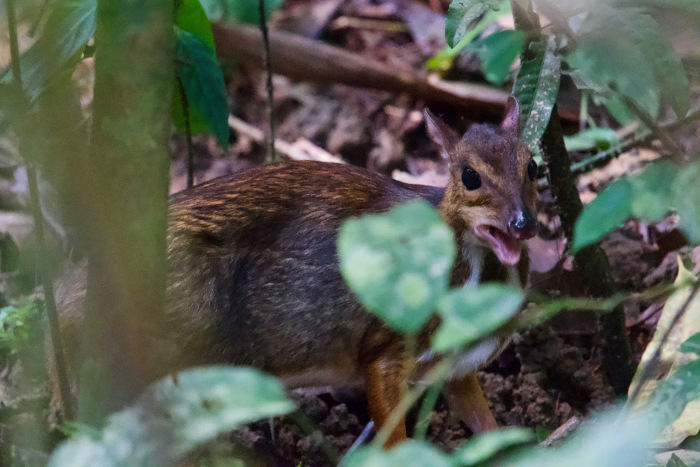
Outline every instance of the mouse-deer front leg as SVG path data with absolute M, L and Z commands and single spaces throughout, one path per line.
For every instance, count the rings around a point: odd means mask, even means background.
M 380 358 L 367 364 L 364 369 L 364 378 L 370 415 L 374 421 L 377 432 L 385 425 L 406 391 L 406 385 L 404 377 L 402 363 L 400 358 Z M 391 447 L 407 439 L 405 421 L 403 417 L 393 430 L 384 447 Z

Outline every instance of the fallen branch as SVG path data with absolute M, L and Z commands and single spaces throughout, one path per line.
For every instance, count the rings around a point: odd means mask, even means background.
M 276 151 L 292 160 L 313 160 L 338 163 L 345 163 L 339 156 L 331 154 L 304 138 L 300 138 L 294 143 L 289 143 L 279 139 L 275 139 L 274 146 Z M 247 137 L 261 144 L 265 144 L 266 140 L 263 131 L 229 114 L 228 125 L 238 133 Z
M 508 93 L 482 85 L 447 82 L 437 79 L 428 78 L 425 74 L 411 70 L 398 70 L 366 56 L 353 53 L 334 46 L 293 34 L 276 30 L 269 30 L 272 70 L 276 73 L 298 80 L 320 83 L 339 83 L 353 86 L 408 93 L 427 102 L 447 104 L 475 112 L 481 119 L 501 119 Z M 223 64 L 235 62 L 247 67 L 261 68 L 262 40 L 260 31 L 255 26 L 217 22 L 212 25 L 218 58 Z

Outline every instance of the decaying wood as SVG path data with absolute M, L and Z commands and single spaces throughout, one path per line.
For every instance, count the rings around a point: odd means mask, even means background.
M 322 83 L 339 83 L 353 86 L 408 93 L 427 102 L 444 103 L 477 113 L 479 118 L 499 120 L 503 113 L 508 93 L 482 85 L 454 83 L 428 78 L 425 74 L 410 70 L 397 70 L 366 56 L 357 54 L 314 40 L 276 30 L 269 30 L 273 72 L 298 80 Z M 261 68 L 263 51 L 261 34 L 258 27 L 219 22 L 212 25 L 218 57 L 222 63 L 234 61 L 248 67 Z

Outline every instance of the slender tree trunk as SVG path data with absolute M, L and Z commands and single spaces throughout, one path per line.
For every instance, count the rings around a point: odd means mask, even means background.
M 99 0 L 96 37 L 95 82 L 90 167 L 91 177 L 86 182 L 87 248 L 89 261 L 88 298 L 84 344 L 84 361 L 80 375 L 79 418 L 86 423 L 99 424 L 107 413 L 123 406 L 159 373 L 158 364 L 148 344 L 149 330 L 161 329 L 163 321 L 165 256 L 168 192 L 168 140 L 170 133 L 170 107 L 173 78 L 173 0 Z
M 571 169 L 571 163 L 563 141 L 563 133 L 556 106 L 555 105 L 547 128 L 542 138 L 542 147 L 550 178 L 550 187 L 556 203 L 564 232 L 568 242 L 572 243 L 574 225 L 583 208 Z M 623 305 L 618 305 L 613 311 L 600 317 L 601 333 L 604 344 L 602 348 L 603 362 L 607 371 L 610 382 L 617 393 L 625 393 L 632 379 L 635 367 L 626 330 Z M 615 293 L 616 288 L 611 276 L 609 264 L 606 255 L 598 245 L 591 245 L 578 252 L 574 257 L 576 266 L 581 270 L 587 293 L 597 297 L 609 297 Z
M 550 187 L 560 217 L 563 230 L 569 245 L 572 244 L 575 222 L 583 208 L 571 169 L 571 162 L 564 143 L 562 127 L 556 104 L 552 111 L 548 125 L 541 139 L 544 160 L 549 172 Z M 600 319 L 603 342 L 603 360 L 610 382 L 617 393 L 626 393 L 634 373 L 635 365 L 626 331 L 624 310 L 622 304 Z M 606 255 L 598 245 L 591 245 L 577 253 L 574 258 L 577 267 L 582 271 L 587 294 L 597 297 L 610 297 L 615 291 L 615 285 L 612 279 Z M 533 12 L 531 0 L 511 0 L 516 28 L 526 33 L 530 40 L 543 40 L 538 15 Z

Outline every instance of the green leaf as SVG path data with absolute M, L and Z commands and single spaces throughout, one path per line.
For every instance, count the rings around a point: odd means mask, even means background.
M 258 8 L 258 0 L 201 0 L 201 3 L 209 19 L 213 21 L 223 19 L 232 20 L 249 24 L 258 25 L 260 22 Z M 268 19 L 270 14 L 282 4 L 283 0 L 264 0 L 264 6 L 265 15 Z
M 676 454 L 672 454 L 668 462 L 667 462 L 665 467 L 687 467 L 687 466 Z
M 678 118 L 684 117 L 688 112 L 690 101 L 689 80 L 681 61 L 661 28 L 654 18 L 640 9 L 627 9 L 626 30 L 637 43 L 637 45 L 646 57 L 646 62 L 651 68 L 655 78 L 657 86 L 662 96 L 668 99 Z
M 641 466 L 648 464 L 649 448 L 658 427 L 652 415 L 648 414 L 641 420 L 622 416 L 617 409 L 599 413 L 564 441 L 562 445 L 554 449 L 535 449 L 519 450 L 514 453 L 507 453 L 504 458 L 499 457 L 499 465 L 514 467 L 598 467 Z
M 668 424 L 679 418 L 688 404 L 700 398 L 700 360 L 694 360 L 679 367 L 658 386 L 652 395 L 651 400 L 651 405 L 662 423 Z M 700 410 L 700 405 L 695 404 L 694 412 L 691 415 L 695 434 L 700 428 L 697 417 Z
M 523 294 L 521 290 L 507 285 L 496 283 L 480 284 L 476 289 L 464 288 L 452 290 L 439 301 L 438 308 L 442 321 L 432 340 L 432 346 L 435 351 L 442 352 L 460 346 L 468 344 L 502 326 L 518 311 L 523 299 Z
M 694 353 L 700 357 L 700 331 L 690 337 L 686 341 L 682 343 L 680 347 L 680 351 L 686 353 Z
M 447 289 L 450 273 L 456 254 L 453 231 L 443 223 L 434 208 L 424 200 L 414 200 L 399 206 L 384 214 L 367 215 L 346 221 L 341 227 L 338 238 L 338 250 L 341 271 L 345 279 L 364 305 L 396 330 L 403 332 L 417 332 L 433 314 L 434 306 Z
M 214 134 L 220 146 L 226 147 L 229 139 L 228 110 L 225 87 L 223 77 L 214 49 L 201 39 L 193 34 L 175 27 L 176 44 L 175 51 L 177 76 L 184 88 L 188 103 L 192 122 L 197 122 L 199 118 L 208 130 Z M 184 127 L 184 120 L 179 121 L 178 117 L 184 119 L 184 114 L 179 115 L 175 111 L 174 119 L 180 128 Z M 198 131 L 198 127 L 192 124 L 193 133 Z M 178 91 L 173 98 L 180 100 Z
M 586 246 L 595 242 L 608 232 L 631 216 L 630 200 L 633 195 L 633 189 L 632 185 L 627 177 L 623 177 L 612 184 L 587 205 L 577 220 L 574 230 L 574 239 L 572 248 L 575 253 Z
M 696 435 L 700 427 L 700 401 L 693 394 L 700 382 L 686 381 L 683 372 L 688 362 L 698 362 L 697 356 L 691 353 L 684 353 L 681 343 L 690 341 L 692 343 L 696 334 L 700 331 L 700 296 L 696 295 L 690 300 L 693 289 L 691 284 L 698 279 L 678 261 L 678 274 L 673 285 L 678 289 L 666 300 L 653 337 L 643 354 L 629 389 L 629 394 L 638 394 L 635 400 L 636 406 L 628 405 L 628 409 L 636 409 L 640 407 L 650 407 L 654 412 L 654 416 L 664 429 L 660 437 L 655 440 L 655 447 L 674 448 L 687 438 Z
M 170 375 L 150 386 L 133 406 L 110 416 L 105 427 L 98 437 L 79 434 L 60 444 L 49 461 L 49 466 L 159 466 L 176 465 L 183 456 L 197 446 L 214 439 L 220 434 L 230 431 L 245 423 L 291 412 L 296 406 L 287 399 L 283 386 L 276 379 L 252 369 L 221 366 L 212 366 L 178 372 L 176 382 Z
M 592 128 L 580 132 L 572 136 L 565 136 L 564 139 L 567 151 L 596 150 L 607 150 L 615 143 L 619 142 L 619 137 L 615 131 L 608 128 Z
M 30 339 L 32 336 L 32 326 L 36 325 L 36 320 L 40 316 L 39 309 L 34 300 L 28 300 L 18 307 L 12 306 L 7 306 L 0 309 L 0 349 L 15 354 L 30 343 Z
M 79 60 L 79 54 L 93 35 L 96 28 L 97 0 L 63 0 L 55 2 L 41 36 L 21 57 L 20 64 L 24 88 L 31 100 L 36 99 L 47 86 L 52 79 L 61 74 L 70 73 Z
M 210 22 L 199 0 L 177 0 L 175 11 L 175 25 L 182 30 L 190 33 L 199 38 L 213 50 L 215 50 L 215 45 Z
M 483 70 L 487 79 L 492 82 L 500 84 L 508 78 L 512 64 L 519 55 L 524 45 L 525 35 L 522 31 L 506 30 L 502 30 L 489 35 L 485 38 L 471 44 L 469 48 L 475 52 L 480 56 Z
M 500 452 L 518 446 L 536 441 L 535 434 L 528 428 L 510 427 L 496 431 L 486 432 L 477 436 L 469 441 L 467 444 L 459 448 L 453 453 L 452 457 L 458 465 L 465 467 L 487 462 Z
M 344 460 L 342 464 L 348 467 L 423 467 L 427 466 L 434 467 L 449 467 L 453 465 L 449 458 L 435 447 L 427 442 L 409 440 L 388 451 L 374 447 L 361 448 L 349 458 Z
M 613 228 L 619 225 L 629 217 L 638 217 L 650 220 L 657 219 L 687 199 L 691 200 L 689 209 L 695 211 L 698 191 L 697 184 L 692 177 L 683 183 L 679 183 L 679 168 L 671 162 L 661 162 L 650 166 L 640 175 L 632 178 L 623 177 L 613 183 L 596 197 L 583 211 L 576 223 L 574 233 L 573 250 L 578 251 L 582 248 L 598 240 Z M 697 222 L 697 217 L 690 218 L 686 215 L 681 215 L 681 227 L 688 226 L 692 228 Z M 693 170 L 685 169 L 681 172 L 698 173 Z
M 471 24 L 483 14 L 492 10 L 498 10 L 500 1 L 496 0 L 453 0 L 449 7 L 446 19 L 445 36 L 448 45 L 454 48 L 461 40 L 465 35 Z
M 619 92 L 638 103 L 653 119 L 657 116 L 659 108 L 659 90 L 651 61 L 642 48 L 631 24 L 640 24 L 640 10 L 628 8 L 613 8 L 604 4 L 600 4 L 590 10 L 576 37 L 576 49 L 566 59 L 570 67 L 576 70 L 587 82 L 587 86 L 579 79 L 577 83 L 580 87 L 588 87 L 604 94 L 613 94 Z
M 673 206 L 678 214 L 679 218 L 679 225 L 692 244 L 700 242 L 700 182 L 700 162 L 695 162 L 676 171 L 674 180 L 667 180 L 672 183 L 666 187 L 660 186 L 655 187 L 660 191 L 670 187 L 674 198 Z
M 513 95 L 520 101 L 523 142 L 534 152 L 539 150 L 539 141 L 547 127 L 559 90 L 561 70 L 560 59 L 555 55 L 556 45 L 554 37 L 550 37 L 546 42 L 542 41 L 531 43 L 529 52 L 532 58 L 528 59 L 523 58 L 521 67 L 513 86 Z

